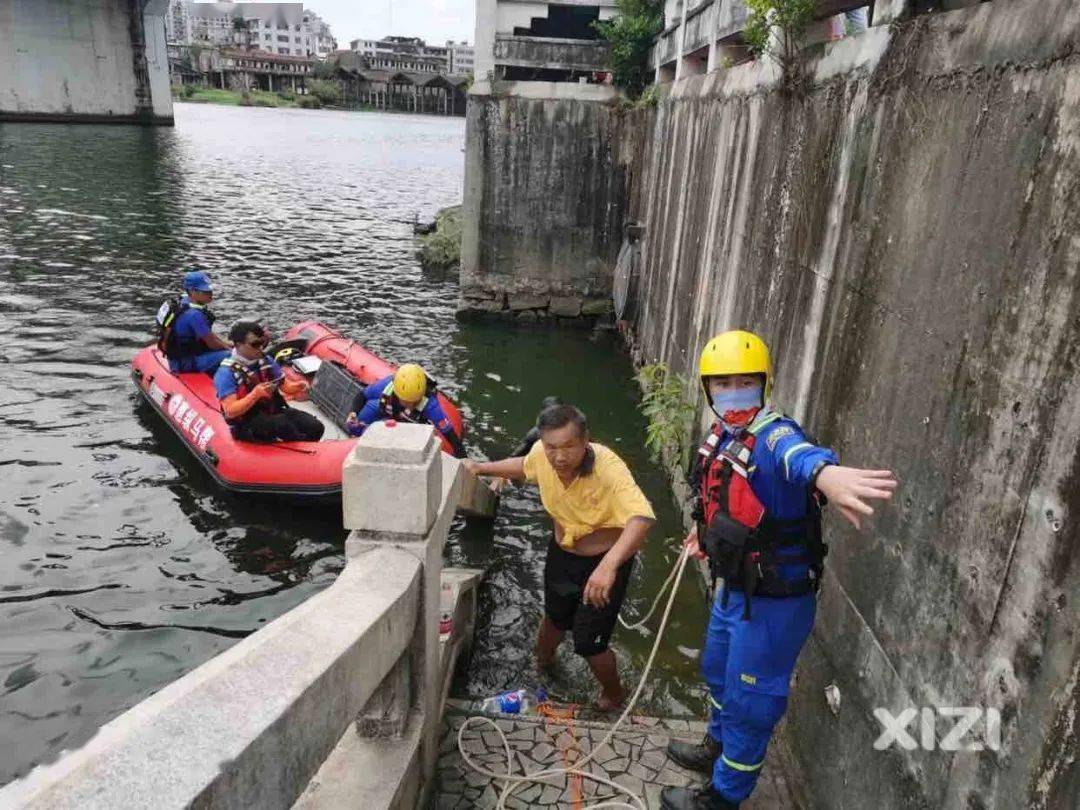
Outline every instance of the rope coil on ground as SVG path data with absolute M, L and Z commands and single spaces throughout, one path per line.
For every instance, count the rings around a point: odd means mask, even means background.
M 500 810 L 504 810 L 507 800 L 518 790 L 529 783 L 552 784 L 553 779 L 568 776 L 576 776 L 603 784 L 628 797 L 628 801 L 610 801 L 606 799 L 596 804 L 589 805 L 585 810 L 619 809 L 624 810 L 648 810 L 646 801 L 622 785 L 606 777 L 583 770 L 584 766 L 591 762 L 602 748 L 610 743 L 616 732 L 629 716 L 641 695 L 658 651 L 688 559 L 687 549 L 683 548 L 676 563 L 645 617 L 631 626 L 619 619 L 625 628 L 634 629 L 644 624 L 652 614 L 669 584 L 673 583 L 657 632 L 656 637 L 637 686 L 626 707 L 601 742 L 595 745 L 587 756 L 573 763 L 571 767 L 546 769 L 530 774 L 517 775 L 513 773 L 513 758 L 509 743 L 503 731 L 491 717 L 473 716 L 466 719 L 459 729 L 457 738 L 458 748 L 463 760 L 471 769 L 496 781 L 505 782 L 496 807 Z M 464 747 L 464 733 L 469 727 L 481 723 L 491 726 L 500 737 L 506 757 L 506 773 L 496 773 L 474 762 Z

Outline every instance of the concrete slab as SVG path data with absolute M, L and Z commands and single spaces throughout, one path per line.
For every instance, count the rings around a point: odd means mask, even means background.
M 457 510 L 466 517 L 493 518 L 497 510 L 500 496 L 495 488 L 497 482 L 493 479 L 475 476 L 461 468 L 462 488 Z M 445 456 L 444 469 L 447 462 L 460 467 L 460 462 Z
M 414 713 L 401 739 L 367 739 L 358 735 L 355 728 L 350 726 L 303 793 L 293 806 L 291 810 L 357 810 L 361 808 L 411 809 L 416 806 L 419 777 L 419 756 L 423 725 L 422 717 Z

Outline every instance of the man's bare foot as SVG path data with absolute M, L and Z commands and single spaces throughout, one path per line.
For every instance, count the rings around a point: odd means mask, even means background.
M 625 700 L 625 692 L 620 692 L 617 696 L 611 697 L 602 693 L 597 700 L 596 704 L 598 709 L 603 712 L 612 712 L 621 709 Z

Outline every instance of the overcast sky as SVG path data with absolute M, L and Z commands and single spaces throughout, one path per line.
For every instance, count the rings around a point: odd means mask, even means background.
M 329 23 L 341 49 L 347 48 L 350 40 L 360 38 L 380 38 L 388 35 L 419 36 L 431 43 L 441 44 L 448 40 L 474 42 L 474 0 L 303 0 L 305 8 L 313 10 Z

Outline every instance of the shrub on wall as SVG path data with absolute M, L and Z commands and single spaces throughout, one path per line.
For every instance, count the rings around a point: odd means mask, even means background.
M 648 67 L 648 57 L 655 38 L 662 28 L 662 5 L 654 0 L 617 0 L 617 14 L 613 19 L 594 23 L 596 29 L 603 38 L 611 43 L 609 64 L 615 84 L 626 91 L 629 96 L 636 98 L 652 80 L 652 72 Z
M 688 465 L 691 446 L 688 440 L 696 410 L 686 395 L 691 386 L 686 378 L 672 371 L 662 362 L 641 367 L 636 378 L 644 391 L 641 409 L 647 420 L 645 444 L 654 462 L 664 458 L 667 453 L 673 454 L 678 466 L 684 469 Z
M 801 48 L 807 28 L 814 17 L 815 7 L 814 0 L 745 0 L 748 13 L 743 35 L 748 47 L 757 56 L 767 55 L 779 63 L 788 87 L 797 87 L 802 81 L 802 61 Z

